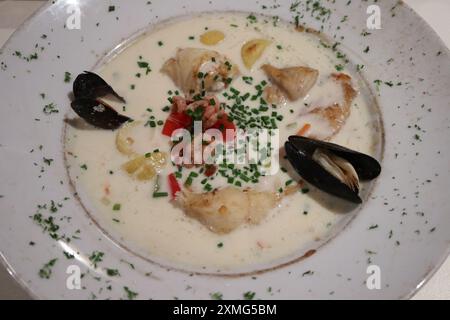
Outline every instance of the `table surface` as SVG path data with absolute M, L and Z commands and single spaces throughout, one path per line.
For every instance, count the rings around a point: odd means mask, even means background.
M 447 16 L 450 11 L 450 0 L 403 0 L 409 5 L 430 24 L 448 46 L 450 48 L 450 21 Z M 46 2 L 44 1 L 0 1 L 0 47 L 5 42 L 19 25 L 41 6 Z M 413 299 L 443 299 L 450 300 L 450 257 L 421 290 L 417 293 Z M 29 297 L 27 293 L 17 285 L 4 268 L 0 266 L 0 299 L 28 299 Z

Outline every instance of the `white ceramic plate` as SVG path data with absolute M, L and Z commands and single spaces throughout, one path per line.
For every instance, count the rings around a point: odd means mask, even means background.
M 447 255 L 449 246 L 450 206 L 448 200 L 450 160 L 450 56 L 448 50 L 430 28 L 408 7 L 395 1 L 380 2 L 382 30 L 367 30 L 367 1 L 338 1 L 319 1 L 322 6 L 331 10 L 329 15 L 313 9 L 305 0 L 295 7 L 290 1 L 239 1 L 145 1 L 51 1 L 17 31 L 0 53 L 0 92 L 1 100 L 0 153 L 0 211 L 0 247 L 3 260 L 16 279 L 36 298 L 132 298 L 155 299 L 190 298 L 209 299 L 212 292 L 220 292 L 225 299 L 242 299 L 245 292 L 254 292 L 257 299 L 364 298 L 406 298 L 411 296 L 437 268 Z M 271 271 L 249 276 L 224 277 L 189 274 L 157 266 L 126 251 L 102 233 L 84 212 L 72 193 L 63 158 L 63 119 L 69 108 L 70 84 L 63 81 L 66 70 L 74 75 L 93 68 L 99 60 L 120 44 L 163 20 L 188 13 L 235 10 L 275 15 L 292 22 L 299 11 L 303 12 L 301 21 L 341 43 L 354 64 L 364 64 L 363 74 L 377 96 L 384 122 L 385 138 L 382 174 L 364 208 L 339 235 L 308 258 Z M 68 290 L 67 285 L 67 268 L 72 265 L 79 266 L 83 274 L 81 290 Z M 67 10 L 72 3 L 81 8 L 81 30 L 70 30 L 64 26 L 70 14 Z M 369 290 L 366 286 L 368 265 L 377 265 L 381 273 L 381 290 Z M 53 217 L 53 224 L 60 226 L 56 233 L 66 237 L 55 241 L 42 226 L 50 224 L 47 217 Z M 103 252 L 104 256 L 95 269 L 89 258 L 95 252 Z M 48 204 L 41 221 L 33 218 L 39 205 Z M 43 107 L 53 103 L 60 112 L 45 116 Z M 119 270 L 121 276 L 109 277 L 107 268 Z M 74 259 L 67 259 L 64 252 L 74 255 Z M 56 212 L 52 212 L 52 199 L 56 205 Z

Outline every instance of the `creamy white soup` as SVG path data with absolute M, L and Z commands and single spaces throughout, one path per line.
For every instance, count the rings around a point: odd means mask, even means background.
M 205 166 L 178 167 L 169 161 L 173 142 L 162 131 L 173 108 L 174 96 L 184 99 L 196 92 L 184 92 L 183 84 L 162 70 L 169 59 L 182 67 L 177 53 L 185 49 L 202 49 L 215 52 L 218 58 L 225 57 L 230 78 L 221 83 L 214 82 L 214 92 L 206 94 L 210 100 L 213 95 L 235 126 L 243 129 L 251 123 L 275 125 L 279 132 L 279 143 L 281 148 L 289 136 L 298 134 L 323 139 L 372 156 L 378 156 L 380 138 L 378 114 L 371 104 L 362 80 L 332 47 L 314 34 L 296 30 L 294 26 L 280 22 L 274 24 L 271 18 L 238 13 L 210 13 L 163 23 L 146 33 L 95 70 L 127 103 L 107 100 L 116 111 L 134 120 L 117 130 L 101 130 L 85 124 L 68 123 L 66 134 L 66 157 L 70 175 L 81 200 L 99 226 L 119 243 L 146 258 L 164 265 L 189 270 L 212 272 L 252 271 L 275 265 L 303 255 L 318 247 L 336 233 L 356 209 L 344 201 L 328 195 L 302 181 L 280 152 L 280 169 L 275 175 L 259 176 L 244 166 L 215 165 L 207 175 Z M 241 197 L 233 191 L 249 192 L 244 201 L 254 195 L 256 203 L 262 198 L 270 203 L 268 208 L 253 202 L 234 204 L 227 209 L 250 207 L 242 223 L 223 226 L 222 221 L 208 221 L 202 208 L 195 208 L 190 215 L 187 203 L 171 197 L 171 186 L 168 182 L 168 175 L 175 177 L 182 192 L 199 197 L 208 193 L 228 191 L 218 202 Z M 312 76 L 317 72 L 317 78 L 310 89 L 294 98 L 278 79 L 262 68 L 268 64 L 277 72 L 286 68 L 301 66 Z M 348 103 L 349 112 L 337 126 L 320 112 L 314 112 L 316 107 L 341 106 Z M 147 172 L 139 165 L 154 154 L 166 154 L 166 163 Z M 349 76 L 348 86 L 356 94 L 348 101 L 344 88 L 335 77 L 344 74 Z M 128 154 L 117 146 L 120 131 L 133 151 Z M 256 39 L 265 41 L 255 43 L 250 57 L 245 56 L 243 46 Z M 199 71 L 201 77 L 208 73 L 210 66 L 203 65 Z M 240 118 L 239 107 L 250 112 Z M 252 210 L 258 210 L 262 215 L 254 219 Z M 276 100 L 271 101 L 270 93 L 274 93 Z M 361 192 L 367 195 L 366 187 Z M 212 63 L 218 63 L 213 56 Z

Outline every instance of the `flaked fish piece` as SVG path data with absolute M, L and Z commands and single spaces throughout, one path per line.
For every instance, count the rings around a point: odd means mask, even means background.
M 268 64 L 262 65 L 262 68 L 273 84 L 274 84 L 292 101 L 296 101 L 301 98 L 305 97 L 317 81 L 319 73 L 317 70 L 307 67 L 299 66 L 280 69 Z
M 286 98 L 282 91 L 276 86 L 274 85 L 270 85 L 265 87 L 264 92 L 264 98 L 269 104 L 276 105 L 282 105 L 286 104 Z
M 187 215 L 198 220 L 212 231 L 221 234 L 229 233 L 241 225 L 246 223 L 253 224 L 258 224 L 267 216 L 268 212 L 276 207 L 284 195 L 274 192 L 247 190 L 243 190 L 231 187 L 227 187 L 216 191 L 201 194 L 184 191 L 178 200 L 181 205 L 184 209 Z
M 169 76 L 173 81 L 184 93 L 186 97 L 190 98 L 198 94 L 205 93 L 211 93 L 218 92 L 226 88 L 239 74 L 239 70 L 237 66 L 231 62 L 231 60 L 215 51 L 196 48 L 179 48 L 175 57 L 166 61 L 161 70 L 161 71 Z
M 320 106 L 313 106 L 313 110 L 301 116 L 299 125 L 302 127 L 307 124 L 311 124 L 311 128 L 306 136 L 312 138 L 320 140 L 328 140 L 330 139 L 341 130 L 351 113 L 351 106 L 357 94 L 357 93 L 352 84 L 352 78 L 348 75 L 341 73 L 335 73 L 330 76 L 331 84 L 333 86 L 337 86 L 338 97 L 336 97 L 336 101 L 330 105 Z

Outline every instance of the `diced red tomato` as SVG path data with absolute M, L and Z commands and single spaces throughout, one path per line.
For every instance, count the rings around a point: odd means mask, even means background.
M 192 124 L 193 118 L 185 112 L 185 109 L 189 107 L 194 109 L 200 107 L 205 108 L 203 115 L 204 118 L 208 119 L 215 115 L 219 111 L 217 106 L 203 105 L 201 105 L 208 102 L 203 101 L 199 101 L 188 104 L 188 102 L 184 100 L 180 101 L 176 101 L 174 102 L 177 107 L 172 112 L 167 119 L 162 130 L 162 134 L 170 137 L 176 129 L 189 128 Z M 232 141 L 235 137 L 236 127 L 233 122 L 229 120 L 227 115 L 225 114 L 210 128 L 221 130 L 223 133 L 223 140 L 227 142 L 226 131 L 230 130 L 234 133 L 227 139 Z M 218 105 L 218 101 L 214 103 Z
M 177 194 L 177 193 L 181 191 L 181 188 L 174 174 L 173 173 L 168 176 L 169 189 L 170 188 L 172 199 L 175 199 Z
M 214 165 L 205 165 L 205 169 L 204 174 L 206 177 L 210 177 L 214 175 L 216 173 L 217 169 L 218 168 Z
M 172 112 L 169 116 L 164 125 L 162 132 L 163 135 L 168 136 L 170 137 L 176 129 L 186 128 L 190 126 L 192 122 L 192 118 L 190 116 L 183 112 L 177 113 L 179 112 Z

